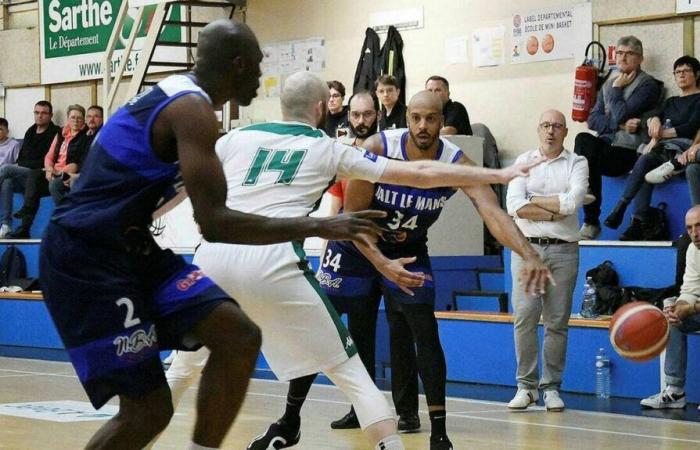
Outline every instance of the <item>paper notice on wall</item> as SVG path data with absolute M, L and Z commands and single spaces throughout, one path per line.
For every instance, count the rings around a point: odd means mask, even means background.
M 700 0 L 676 0 L 676 12 L 679 13 L 695 12 L 700 11 Z
M 288 75 L 300 71 L 320 72 L 325 70 L 325 63 L 326 59 L 324 38 L 311 38 L 309 39 L 288 41 L 265 44 L 262 48 L 263 56 L 261 67 L 263 75 L 262 83 L 265 97 L 279 97 L 283 81 Z
M 591 3 L 584 3 L 579 5 L 547 8 L 522 12 L 514 14 L 512 22 L 511 59 L 512 63 L 522 63 L 582 57 L 586 46 L 592 39 L 592 26 Z
M 472 41 L 473 67 L 495 66 L 504 64 L 504 43 L 505 29 L 502 25 L 496 27 L 482 28 L 474 30 L 472 34 Z
M 448 64 L 461 64 L 468 63 L 468 52 L 467 48 L 468 37 L 465 36 L 461 37 L 449 38 L 445 40 L 445 62 Z

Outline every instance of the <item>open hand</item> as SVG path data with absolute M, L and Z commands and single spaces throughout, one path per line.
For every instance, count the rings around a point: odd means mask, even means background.
M 416 257 L 411 257 L 409 258 L 399 258 L 387 261 L 386 264 L 378 268 L 381 274 L 390 281 L 397 285 L 405 293 L 412 296 L 414 295 L 410 288 L 421 287 L 423 286 L 425 279 L 425 274 L 418 272 L 409 272 L 404 266 L 416 261 Z
M 556 285 L 552 274 L 548 267 L 538 258 L 531 258 L 525 260 L 518 276 L 518 281 L 525 291 L 525 292 L 534 297 L 538 297 L 546 292 L 547 281 L 552 285 Z
M 325 218 L 319 219 L 319 225 L 320 229 L 316 236 L 329 240 L 352 240 L 357 241 L 365 245 L 370 245 L 378 240 L 382 233 L 382 229 L 371 219 L 378 219 L 386 217 L 386 212 L 375 210 L 366 210 L 350 213 L 345 213 Z
M 499 180 L 499 184 L 507 184 L 514 178 L 528 175 L 530 169 L 540 164 L 546 160 L 546 158 L 541 156 L 531 160 L 527 162 L 517 163 L 503 169 L 498 169 L 503 179 Z

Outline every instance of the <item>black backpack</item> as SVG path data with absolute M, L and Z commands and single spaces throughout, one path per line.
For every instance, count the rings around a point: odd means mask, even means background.
M 26 260 L 24 255 L 15 245 L 10 245 L 5 251 L 0 258 L 0 286 L 8 286 L 12 285 L 13 281 L 26 278 L 27 274 Z
M 586 272 L 586 278 L 590 277 L 597 288 L 605 286 L 617 286 L 619 283 L 619 278 L 617 273 L 613 267 L 613 263 L 608 259 L 597 266 L 591 269 Z
M 670 240 L 670 235 L 667 218 L 665 211 L 668 205 L 664 202 L 660 202 L 656 208 L 649 206 L 643 213 L 640 218 L 641 224 L 641 233 L 640 240 L 647 241 L 665 241 Z

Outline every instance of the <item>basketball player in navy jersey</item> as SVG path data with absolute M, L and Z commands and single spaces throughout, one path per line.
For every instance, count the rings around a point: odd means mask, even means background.
M 114 396 L 119 396 L 119 413 L 104 425 L 87 444 L 88 448 L 141 449 L 166 427 L 174 411 L 159 357 L 159 350 L 207 347 L 212 351 L 199 388 L 196 423 L 190 449 L 218 448 L 239 410 L 261 345 L 261 331 L 239 308 L 236 303 L 198 269 L 170 251 L 160 249 L 149 234 L 149 225 L 158 208 L 177 196 L 179 187 L 186 186 L 201 232 L 209 242 L 266 244 L 318 236 L 330 239 L 371 239 L 381 231 L 369 219 L 384 216 L 379 211 L 317 219 L 309 217 L 278 219 L 237 212 L 226 208 L 226 180 L 214 147 L 219 132 L 214 110 L 232 98 L 238 105 L 248 105 L 256 95 L 262 55 L 256 37 L 245 24 L 219 19 L 200 30 L 195 69 L 190 74 L 171 76 L 119 109 L 96 137 L 79 179 L 55 212 L 42 240 L 39 274 L 46 303 L 79 378 L 94 407 L 99 408 Z
M 427 230 L 437 219 L 446 201 L 456 191 L 453 187 L 424 189 L 355 180 L 349 180 L 345 194 L 345 211 L 369 208 L 387 211 L 387 218 L 380 220 L 381 226 L 392 232 L 376 245 L 335 241 L 329 242 L 326 252 L 322 257 L 319 275 L 323 289 L 333 301 L 356 302 L 372 301 L 367 296 L 384 295 L 390 334 L 393 397 L 400 417 L 399 426 L 415 416 L 414 422 L 418 420 L 418 393 L 416 366 L 424 385 L 431 421 L 430 450 L 452 450 L 445 426 L 445 396 L 446 366 L 434 315 L 435 292 L 427 247 Z M 399 160 L 434 160 L 456 164 L 473 164 L 457 146 L 438 136 L 443 123 L 441 100 L 428 90 L 415 95 L 410 101 L 407 112 L 408 129 L 386 130 L 365 140 L 363 148 L 380 155 Z M 552 275 L 510 217 L 501 208 L 490 185 L 460 188 L 468 195 L 494 236 L 524 258 L 527 267 L 520 274 L 521 282 L 528 292 L 542 292 Z M 300 425 L 299 412 L 316 375 L 291 380 L 285 415 L 269 428 L 266 434 L 248 447 L 262 450 L 277 437 L 297 436 Z M 406 269 L 424 275 L 422 286 L 416 287 L 414 280 L 399 276 Z M 352 411 L 340 421 L 348 423 L 354 420 Z

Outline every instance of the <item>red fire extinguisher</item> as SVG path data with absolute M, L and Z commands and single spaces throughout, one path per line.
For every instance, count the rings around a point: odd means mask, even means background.
M 572 120 L 580 122 L 585 122 L 588 118 L 591 110 L 595 104 L 598 87 L 606 80 L 609 73 L 604 76 L 602 74 L 605 67 L 605 57 L 599 58 L 600 62 L 600 67 L 595 67 L 592 59 L 588 57 L 589 51 L 593 45 L 597 45 L 604 56 L 605 50 L 601 43 L 593 41 L 588 44 L 585 52 L 586 56 L 582 64 L 576 68 L 573 98 L 572 116 Z

